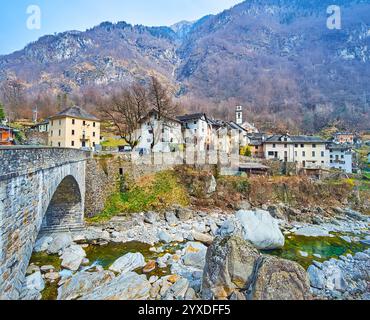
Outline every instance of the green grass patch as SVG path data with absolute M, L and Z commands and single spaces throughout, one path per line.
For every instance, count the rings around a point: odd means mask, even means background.
M 101 214 L 95 217 L 88 219 L 88 221 L 94 223 L 108 220 L 114 216 L 151 210 L 163 210 L 175 204 L 183 206 L 189 205 L 189 197 L 185 188 L 180 183 L 174 171 L 169 170 L 160 172 L 140 178 L 129 187 L 127 192 L 122 193 L 118 192 L 112 195 L 108 200 L 105 208 Z
M 125 146 L 129 144 L 123 139 L 118 139 L 110 138 L 105 141 L 101 143 L 102 147 L 112 148 L 116 148 L 120 146 Z

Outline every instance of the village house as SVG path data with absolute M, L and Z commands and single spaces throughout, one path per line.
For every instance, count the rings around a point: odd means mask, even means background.
M 274 135 L 267 138 L 264 144 L 265 159 L 278 160 L 285 162 L 297 163 L 299 167 L 308 169 L 311 168 L 318 168 L 327 167 L 329 160 L 328 151 L 326 147 L 327 142 L 318 137 L 310 136 L 292 136 L 288 134 L 283 135 Z
M 151 150 L 153 144 L 153 152 L 172 152 L 180 150 L 183 143 L 182 130 L 182 123 L 176 119 L 174 119 L 167 117 L 163 117 L 159 120 L 159 115 L 157 111 L 153 109 L 144 117 L 140 121 L 140 127 L 136 134 L 137 138 L 139 142 L 136 149 L 141 151 L 147 153 Z
M 339 132 L 334 135 L 334 143 L 341 144 L 354 144 L 356 136 L 355 134 L 348 132 Z
M 204 113 L 197 113 L 195 114 L 189 114 L 177 117 L 177 120 L 181 122 L 183 130 L 184 136 L 184 140 L 186 144 L 194 145 L 198 151 L 203 152 L 209 150 L 214 141 L 214 129 L 210 121 Z
M 265 157 L 264 148 L 264 144 L 267 138 L 265 134 L 263 133 L 250 133 L 246 136 L 249 140 L 248 146 L 250 147 L 252 157 L 261 159 Z
M 66 109 L 54 116 L 50 117 L 49 122 L 48 137 L 49 145 L 53 147 L 75 148 L 78 149 L 82 148 L 95 149 L 100 143 L 100 120 L 96 117 L 90 114 L 83 109 L 77 106 L 74 106 Z
M 47 119 L 43 121 L 39 123 L 38 123 L 31 127 L 31 131 L 32 130 L 42 133 L 45 132 L 49 132 L 49 128 L 50 122 L 49 124 L 49 119 Z
M 342 170 L 347 173 L 352 173 L 353 171 L 353 154 L 352 149 L 350 146 L 342 144 L 331 144 L 328 146 L 330 158 L 329 165 L 330 168 L 338 169 Z
M 0 145 L 4 146 L 5 145 L 11 145 L 15 144 L 15 135 L 17 130 L 5 125 L 0 125 Z

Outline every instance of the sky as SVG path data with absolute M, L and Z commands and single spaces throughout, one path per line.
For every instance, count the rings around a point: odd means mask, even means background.
M 72 30 L 78 30 L 83 31 L 105 21 L 115 22 L 120 21 L 125 21 L 132 24 L 141 24 L 149 26 L 170 25 L 183 20 L 193 21 L 209 14 L 215 14 L 227 9 L 242 1 L 240 0 L 1 0 L 0 12 L 1 16 L 0 23 L 0 55 L 7 54 L 21 49 L 30 42 L 35 41 L 43 35 Z M 27 12 L 28 6 L 37 6 L 40 10 L 40 19 L 34 19 L 36 11 Z M 40 28 L 37 27 L 40 21 Z

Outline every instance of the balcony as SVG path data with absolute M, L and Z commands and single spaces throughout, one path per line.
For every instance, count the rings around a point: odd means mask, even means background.
M 81 141 L 90 141 L 90 137 L 85 135 L 82 135 L 80 138 Z

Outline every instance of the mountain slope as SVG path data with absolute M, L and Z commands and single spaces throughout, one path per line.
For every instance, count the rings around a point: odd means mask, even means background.
M 0 81 L 14 78 L 19 79 L 29 93 L 46 92 L 76 92 L 87 87 L 108 87 L 128 84 L 138 78 L 144 80 L 153 73 L 181 89 L 178 94 L 198 98 L 215 105 L 231 106 L 235 103 L 244 104 L 250 112 L 250 117 L 258 122 L 282 120 L 309 130 L 318 129 L 331 120 L 339 120 L 348 127 L 369 128 L 370 72 L 370 0 L 336 0 L 342 11 L 342 30 L 330 30 L 326 27 L 327 7 L 333 3 L 329 0 L 249 0 L 217 15 L 207 16 L 195 22 L 182 22 L 170 27 L 155 27 L 133 26 L 123 22 L 116 24 L 107 22 L 84 32 L 68 32 L 53 36 L 47 36 L 29 45 L 23 50 L 0 58 Z

